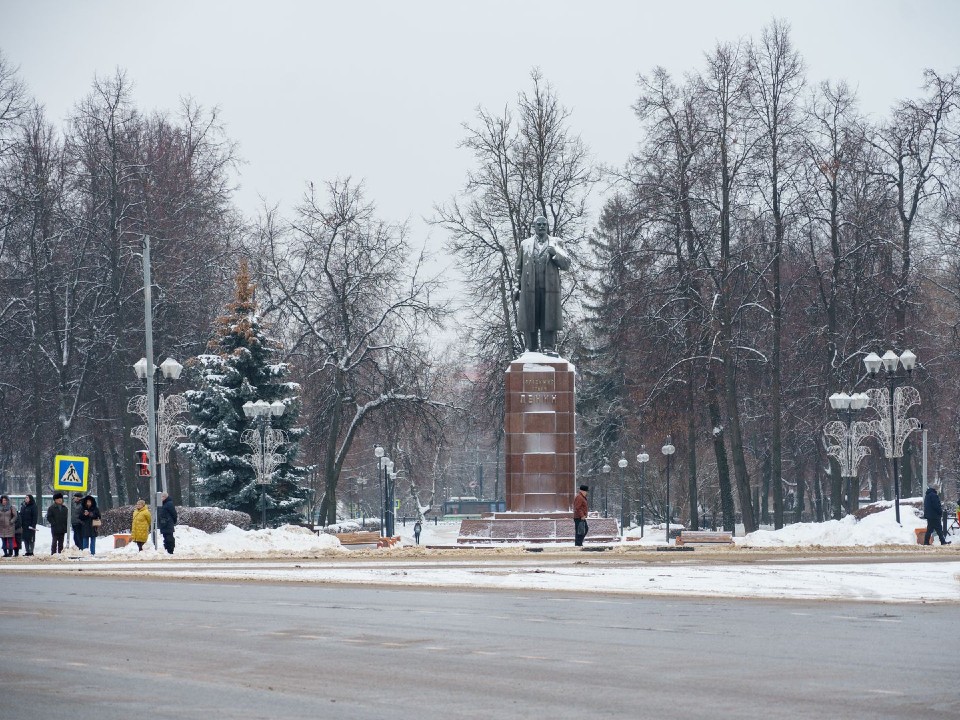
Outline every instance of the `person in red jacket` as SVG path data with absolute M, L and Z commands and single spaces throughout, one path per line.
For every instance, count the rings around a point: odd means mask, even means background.
M 574 501 L 575 544 L 575 546 L 582 546 L 585 537 L 588 531 L 588 525 L 586 519 L 588 512 L 588 504 L 587 499 L 588 489 L 588 485 L 581 485 Z

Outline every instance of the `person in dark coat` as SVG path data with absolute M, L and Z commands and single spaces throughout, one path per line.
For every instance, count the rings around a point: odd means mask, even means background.
M 13 547 L 14 556 L 19 557 L 21 548 L 23 543 L 23 530 L 22 521 L 19 511 L 17 514 L 15 521 L 15 535 Z
M 936 488 L 932 486 L 927 488 L 924 498 L 924 513 L 923 517 L 927 519 L 927 528 L 924 537 L 924 545 L 930 545 L 931 537 L 932 533 L 936 532 L 942 545 L 950 543 L 945 538 L 942 528 L 942 504 Z
M 34 500 L 33 495 L 27 493 L 20 509 L 20 515 L 22 527 L 23 546 L 25 556 L 33 556 L 36 533 L 36 526 L 38 522 L 38 508 Z
M 582 547 L 585 537 L 588 532 L 588 524 L 586 519 L 588 514 L 588 504 L 587 500 L 588 490 L 588 485 L 581 485 L 577 494 L 574 499 L 575 546 Z
M 82 493 L 76 492 L 73 497 L 73 504 L 71 522 L 72 527 L 74 544 L 78 549 L 82 549 L 83 537 L 83 528 L 81 520 L 82 509 L 82 505 L 84 497 Z
M 175 506 L 172 498 L 164 492 L 162 504 L 158 512 L 158 527 L 163 537 L 164 547 L 169 554 L 173 554 L 175 546 L 174 529 L 178 520 Z
M 81 549 L 89 549 L 91 555 L 95 555 L 99 521 L 95 523 L 101 519 L 101 514 L 95 499 L 91 494 L 83 498 L 82 507 L 80 512 L 82 529 L 82 542 Z
M 416 544 L 419 545 L 420 536 L 422 529 L 422 524 L 418 519 L 415 523 L 413 530 L 414 530 L 414 535 Z
M 53 496 L 53 502 L 48 508 L 46 514 L 46 518 L 51 531 L 51 555 L 63 552 L 64 540 L 68 527 L 69 513 L 68 509 L 64 504 L 63 493 L 58 491 Z

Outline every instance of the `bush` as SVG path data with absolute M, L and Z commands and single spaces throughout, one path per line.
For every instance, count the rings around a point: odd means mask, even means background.
M 177 507 L 178 525 L 186 525 L 211 534 L 221 532 L 230 524 L 244 530 L 250 529 L 251 519 L 247 513 L 210 507 Z M 101 536 L 130 532 L 134 506 L 128 505 L 102 512 L 102 525 L 100 529 Z
M 892 506 L 891 501 L 880 501 L 880 502 L 869 504 L 861 507 L 853 513 L 856 520 L 861 520 L 870 515 L 887 510 Z M 922 515 L 923 500 L 905 501 L 901 499 L 900 503 L 901 511 L 908 507 L 913 508 L 915 512 L 919 509 Z

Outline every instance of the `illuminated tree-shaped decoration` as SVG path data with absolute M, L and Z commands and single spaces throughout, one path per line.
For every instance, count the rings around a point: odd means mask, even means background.
M 161 396 L 158 411 L 157 433 L 158 461 L 164 465 L 168 463 L 170 450 L 176 443 L 178 439 L 186 434 L 185 426 L 177 420 L 178 416 L 188 411 L 188 406 L 185 398 L 180 394 Z M 139 395 L 131 398 L 128 404 L 128 412 L 139 415 L 145 424 L 134 427 L 131 432 L 131 436 L 142 441 L 149 448 L 147 420 L 147 400 L 145 395 Z
M 270 484 L 272 475 L 276 468 L 286 461 L 286 456 L 275 452 L 277 448 L 288 443 L 286 435 L 283 431 L 264 426 L 262 433 L 260 429 L 249 429 L 242 432 L 241 441 L 251 447 L 252 453 L 245 457 L 253 467 L 257 477 L 257 483 L 263 485 Z
M 869 448 L 861 444 L 862 440 L 875 434 L 872 421 L 856 421 L 850 424 L 838 420 L 827 423 L 824 429 L 824 433 L 828 438 L 832 438 L 836 442 L 827 447 L 827 454 L 837 460 L 843 477 L 856 477 L 860 461 L 869 454 Z
M 905 440 L 913 432 L 921 427 L 920 420 L 906 416 L 911 407 L 922 404 L 919 393 L 914 386 L 902 386 L 895 388 L 893 396 L 893 431 L 891 435 L 890 395 L 887 388 L 875 388 L 867 391 L 870 401 L 869 406 L 875 410 L 879 417 L 871 421 L 872 433 L 880 442 L 884 449 L 884 453 L 886 458 L 902 457 Z

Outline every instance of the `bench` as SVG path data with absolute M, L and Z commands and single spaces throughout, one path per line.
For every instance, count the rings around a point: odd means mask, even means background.
M 339 540 L 341 544 L 346 546 L 351 545 L 378 545 L 381 539 L 379 531 L 357 531 L 359 532 L 338 533 L 335 535 Z
M 692 531 L 682 530 L 676 541 L 676 545 L 680 546 L 688 544 L 702 543 L 719 544 L 734 544 L 732 533 L 717 531 Z

